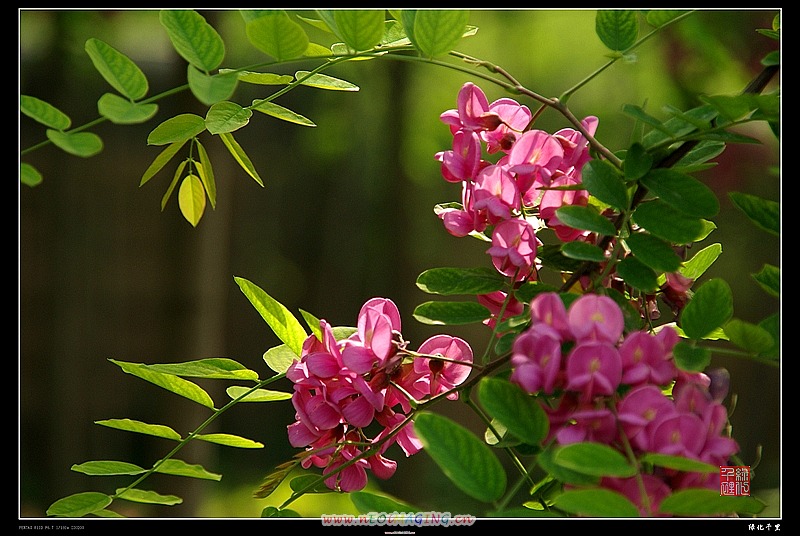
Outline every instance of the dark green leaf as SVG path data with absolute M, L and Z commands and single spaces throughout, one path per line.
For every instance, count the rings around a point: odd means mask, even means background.
M 366 491 L 350 492 L 350 498 L 359 512 L 366 514 L 373 512 L 418 512 L 420 509 L 390 497 Z
M 459 294 L 472 295 L 486 294 L 503 289 L 505 285 L 505 278 L 495 270 L 487 268 L 450 268 L 444 267 L 429 269 L 421 273 L 417 278 L 416 285 L 423 291 L 431 294 L 450 295 L 455 295 Z
M 485 502 L 491 502 L 500 498 L 506 489 L 506 474 L 500 462 L 491 449 L 470 431 L 446 417 L 437 413 L 421 412 L 414 419 L 414 431 L 422 443 L 425 450 L 449 479 L 460 489 L 472 498 Z
M 588 162 L 584 167 L 582 173 L 582 182 L 588 192 L 599 200 L 618 210 L 627 210 L 629 203 L 627 188 L 616 168 L 612 165 L 604 160 L 599 160 L 595 159 Z
M 612 222 L 604 216 L 598 213 L 596 209 L 590 206 L 570 205 L 565 205 L 556 210 L 556 216 L 560 222 L 566 225 L 577 229 L 590 231 L 602 235 L 613 236 L 616 234 L 616 230 Z
M 333 491 L 324 484 L 324 478 L 320 478 L 320 475 L 310 474 L 306 474 L 293 478 L 289 483 L 290 487 L 294 492 L 311 493 L 329 493 Z
M 691 243 L 702 238 L 705 232 L 705 227 L 703 220 L 686 216 L 683 212 L 660 200 L 655 200 L 640 204 L 634 212 L 632 218 L 640 226 L 644 228 L 652 234 L 660 237 L 672 243 L 679 245 Z
M 103 147 L 103 143 L 100 137 L 93 133 L 89 132 L 83 132 L 67 133 L 56 130 L 48 129 L 46 132 L 48 139 L 55 145 L 66 152 L 75 156 L 86 157 L 90 157 L 95 155 L 102 151 Z
M 673 347 L 673 353 L 675 362 L 679 369 L 690 372 L 702 372 L 707 368 L 711 361 L 711 352 L 706 348 L 696 346 L 690 342 L 685 340 L 681 340 Z
M 775 297 L 780 297 L 780 269 L 772 265 L 765 264 L 759 272 L 752 275 L 759 285 L 769 294 Z
M 652 292 L 658 288 L 658 283 L 657 276 L 653 269 L 646 265 L 635 257 L 629 256 L 619 262 L 616 267 L 618 275 L 628 284 L 644 292 Z
M 598 36 L 606 47 L 613 51 L 621 52 L 629 48 L 635 43 L 638 36 L 638 24 L 636 11 L 630 10 L 598 10 L 595 22 L 595 29 Z
M 760 354 L 773 347 L 776 341 L 774 341 L 771 334 L 765 329 L 759 326 L 734 318 L 725 324 L 724 331 L 730 341 L 737 346 L 753 354 Z
M 681 326 L 688 337 L 696 340 L 701 339 L 727 322 L 733 316 L 733 300 L 730 287 L 724 280 L 718 278 L 709 280 L 695 290 L 693 297 L 687 304 L 681 314 Z
M 623 169 L 626 180 L 631 181 L 637 180 L 646 174 L 651 168 L 653 163 L 653 159 L 651 155 L 645 151 L 644 147 L 638 143 L 634 143 L 626 152 Z
M 503 424 L 514 435 L 528 444 L 535 445 L 539 443 L 546 437 L 549 430 L 549 421 L 542 408 L 535 398 L 525 392 L 518 386 L 504 379 L 495 377 L 484 377 L 479 384 L 478 394 L 480 402 L 489 414 Z
M 554 478 L 564 483 L 583 486 L 596 484 L 599 480 L 598 476 L 591 475 L 584 472 L 576 471 L 556 463 L 555 458 L 561 447 L 551 445 L 539 454 L 537 459 L 542 468 L 550 475 Z
M 628 245 L 635 257 L 651 268 L 658 272 L 666 272 L 668 273 L 678 271 L 681 264 L 681 259 L 670 244 L 662 239 L 645 232 L 637 232 L 631 234 L 625 238 L 625 243 Z
M 658 28 L 663 26 L 677 17 L 688 12 L 683 10 L 658 10 L 652 9 L 646 11 L 646 19 L 647 23 L 654 27 Z
M 595 245 L 580 241 L 572 241 L 562 244 L 561 249 L 562 253 L 567 257 L 573 259 L 585 261 L 600 262 L 607 260 L 604 251 Z
M 583 517 L 604 517 L 626 518 L 639 516 L 639 511 L 636 505 L 620 493 L 606 489 L 583 489 L 566 491 L 555 498 L 555 504 L 558 508 Z
M 695 218 L 713 218 L 719 211 L 719 203 L 713 191 L 707 186 L 691 176 L 666 168 L 652 169 L 639 181 L 652 192 L 674 208 Z
M 755 515 L 761 512 L 765 506 L 763 502 L 753 497 L 747 496 L 721 496 L 719 490 L 705 489 L 683 489 L 675 492 L 663 500 L 658 509 L 664 513 L 669 513 L 679 516 L 712 516 L 720 514 L 731 514 L 735 513 Z
M 637 468 L 629 463 L 621 452 L 607 445 L 591 442 L 567 444 L 555 451 L 554 462 L 561 466 L 577 472 L 599 477 L 607 476 L 612 477 L 627 477 L 634 476 L 637 472 Z
M 438 325 L 449 325 L 466 324 L 480 322 L 490 317 L 490 313 L 488 309 L 479 303 L 469 302 L 425 302 L 415 308 L 413 315 L 418 321 L 425 324 Z
M 738 208 L 756 225 L 761 229 L 777 236 L 780 236 L 780 206 L 778 202 L 764 199 L 754 195 L 738 192 L 729 192 L 729 196 L 733 203 Z

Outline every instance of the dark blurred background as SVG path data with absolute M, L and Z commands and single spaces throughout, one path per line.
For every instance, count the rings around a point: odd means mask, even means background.
M 315 121 L 316 128 L 301 127 L 258 114 L 235 135 L 266 183 L 262 189 L 239 168 L 216 137 L 202 137 L 214 167 L 218 190 L 216 210 L 209 207 L 196 229 L 182 218 L 174 195 L 162 213 L 159 204 L 181 155 L 141 188 L 142 173 L 162 148 L 146 146 L 147 135 L 159 122 L 184 111 L 204 116 L 206 111 L 187 91 L 160 100 L 158 116 L 144 125 L 118 126 L 104 123 L 91 130 L 104 139 L 103 153 L 85 160 L 47 146 L 22 158 L 44 174 L 43 184 L 19 189 L 19 517 L 41 517 L 55 500 L 80 491 L 112 492 L 130 479 L 89 477 L 69 469 L 87 460 L 122 460 L 149 467 L 175 445 L 169 441 L 98 426 L 95 421 L 121 417 L 170 426 L 185 436 L 208 417 L 207 410 L 121 371 L 108 359 L 148 363 L 180 362 L 209 357 L 230 357 L 268 378 L 262 354 L 279 342 L 236 285 L 233 276 L 248 278 L 298 315 L 301 308 L 336 325 L 353 325 L 361 304 L 372 296 L 391 297 L 401 309 L 405 338 L 417 344 L 443 329 L 414 321 L 413 307 L 431 298 L 414 285 L 417 274 L 434 266 L 486 266 L 485 244 L 449 236 L 433 213 L 435 203 L 459 200 L 459 188 L 442 180 L 434 153 L 448 148 L 451 138 L 438 114 L 455 107 L 458 90 L 468 79 L 479 84 L 491 100 L 504 96 L 497 88 L 457 71 L 396 61 L 370 61 L 344 65 L 328 72 L 360 86 L 358 94 L 298 88 L 276 102 Z M 599 116 L 598 138 L 614 150 L 625 148 L 635 135 L 631 120 L 620 112 L 623 104 L 638 104 L 660 118 L 665 104 L 684 109 L 699 105 L 695 95 L 739 93 L 760 69 L 760 58 L 778 46 L 755 30 L 770 27 L 775 11 L 701 11 L 638 48 L 635 61 L 620 61 L 573 97 L 569 104 L 577 117 Z M 99 38 L 132 58 L 150 79 L 150 97 L 185 83 L 186 63 L 175 53 L 155 11 L 19 11 L 20 93 L 44 99 L 70 116 L 75 127 L 97 118 L 96 100 L 111 89 L 95 70 L 83 49 L 87 38 Z M 182 504 L 171 507 L 115 503 L 112 507 L 127 515 L 150 517 L 257 517 L 263 507 L 287 497 L 284 489 L 264 501 L 250 497 L 265 475 L 294 454 L 284 431 L 295 415 L 289 402 L 239 405 L 216 421 L 213 431 L 237 434 L 266 444 L 254 450 L 190 444 L 178 457 L 224 476 L 220 482 L 154 476 L 143 487 L 185 498 Z M 594 11 L 480 10 L 470 16 L 479 33 L 461 42 L 457 50 L 501 65 L 529 89 L 554 97 L 605 63 L 606 50 L 594 33 Z M 780 240 L 757 229 L 733 207 L 725 192 L 737 190 L 780 201 L 779 144 L 761 124 L 742 130 L 764 142 L 759 145 L 729 145 L 714 168 L 699 176 L 718 193 L 722 209 L 708 243 L 721 242 L 725 251 L 703 278 L 722 277 L 733 287 L 735 317 L 754 323 L 780 310 L 780 301 L 764 293 L 751 278 L 766 263 L 780 266 Z M 780 480 L 781 386 L 779 370 L 727 355 L 715 353 L 713 365 L 728 367 L 737 404 L 731 420 L 744 464 L 757 466 L 752 490 L 772 503 L 766 514 L 777 515 Z M 389 450 L 400 466 L 394 478 L 369 484 L 424 509 L 470 514 L 484 509 L 452 486 L 424 453 L 406 460 L 399 450 Z M 268 60 L 244 40 L 244 19 L 235 11 L 203 12 L 227 44 L 224 67 L 240 67 Z M 291 506 L 305 515 L 354 511 L 346 497 L 329 494 L 305 498 Z M 20 147 L 25 149 L 45 139 L 44 128 L 20 114 Z M 447 328 L 479 348 L 489 340 L 484 326 Z M 245 105 L 274 91 L 269 86 L 241 86 L 232 100 Z M 536 126 L 552 132 L 567 125 L 561 117 L 548 111 Z M 222 406 L 227 382 L 199 382 Z M 469 416 L 461 403 L 439 407 L 454 418 Z M 315 66 L 298 61 L 277 71 L 290 73 Z M 311 39 L 330 45 L 330 39 L 307 25 Z

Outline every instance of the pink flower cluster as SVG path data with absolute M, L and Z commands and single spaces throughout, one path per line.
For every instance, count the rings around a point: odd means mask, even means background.
M 540 243 L 530 219 L 538 209 L 538 217 L 563 240 L 573 240 L 586 233 L 560 224 L 554 212 L 563 205 L 587 204 L 589 194 L 583 189 L 551 189 L 581 184 L 581 168 L 590 158 L 587 139 L 578 131 L 567 127 L 553 134 L 530 128 L 532 113 L 527 107 L 509 98 L 502 98 L 490 103 L 482 90 L 472 83 L 465 83 L 458 95 L 456 108 L 442 113 L 441 120 L 450 127 L 453 136 L 452 149 L 436 153 L 444 180 L 462 184 L 461 208 L 445 208 L 438 214 L 448 232 L 459 237 L 491 231 L 492 246 L 487 250 L 497 271 L 518 281 L 534 277 L 537 248 Z M 597 127 L 597 117 L 587 117 L 582 123 L 587 132 L 593 135 Z M 498 154 L 495 162 L 485 159 L 483 153 L 484 143 L 488 155 Z
M 320 320 L 321 338 L 313 334 L 305 340 L 300 357 L 287 370 L 286 377 L 294 383 L 292 402 L 296 412 L 296 421 L 287 427 L 291 446 L 308 448 L 301 465 L 305 468 L 312 466 L 323 468 L 328 488 L 348 492 L 362 490 L 367 482 L 367 468 L 382 480 L 391 477 L 396 469 L 396 462 L 383 456 L 390 444 L 397 443 L 407 456 L 419 452 L 421 445 L 411 426 L 403 425 L 412 406 L 411 402 L 446 393 L 447 398 L 458 399 L 458 393 L 452 390 L 469 376 L 473 359 L 472 349 L 463 339 L 446 335 L 436 335 L 423 342 L 415 353 L 409 350 L 401 334 L 401 319 L 396 303 L 384 298 L 372 298 L 363 305 L 358 316 L 357 330 L 346 339 L 336 340 L 331 326 L 324 320 Z M 379 433 L 370 439 L 364 429 L 376 422 Z M 357 458 L 355 462 L 343 468 L 341 466 Z
M 709 375 L 701 373 L 690 374 L 677 369 L 671 352 L 678 340 L 677 332 L 667 325 L 656 334 L 637 330 L 623 337 L 624 321 L 621 309 L 610 297 L 593 294 L 580 295 L 567 309 L 558 294 L 549 292 L 537 295 L 530 304 L 532 324 L 514 340 L 511 361 L 513 369 L 511 380 L 528 392 L 556 396 L 557 406 L 543 405 L 550 419 L 550 438 L 561 445 L 587 441 L 603 443 L 623 450 L 625 442 L 638 454 L 646 452 L 682 456 L 717 466 L 726 465 L 729 458 L 738 451 L 738 443 L 724 434 L 727 424 L 727 411 L 721 402 L 727 393 L 727 377 L 719 375 L 713 386 Z M 603 485 L 628 495 L 648 516 L 656 511 L 660 501 L 674 489 L 707 486 L 717 490 L 718 484 L 705 473 L 692 473 L 660 469 L 653 473 L 644 475 L 649 504 L 647 513 L 635 479 L 604 479 Z M 664 394 L 671 384 L 671 395 Z

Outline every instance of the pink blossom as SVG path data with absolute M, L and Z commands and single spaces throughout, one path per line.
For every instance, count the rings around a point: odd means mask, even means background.
M 583 230 L 570 227 L 562 223 L 556 215 L 556 211 L 563 206 L 588 206 L 588 193 L 585 189 L 569 190 L 545 189 L 540 202 L 540 216 L 555 233 L 559 240 L 566 242 L 575 240 L 582 237 L 586 237 L 589 233 Z M 550 184 L 550 188 L 579 185 L 581 179 L 556 171 Z
M 484 231 L 487 224 L 485 215 L 474 208 L 474 184 L 471 182 L 464 182 L 462 186 L 462 209 L 451 208 L 447 208 L 439 212 L 438 216 L 442 221 L 446 230 L 452 235 L 458 237 L 464 237 L 475 231 L 480 232 Z
M 491 165 L 481 169 L 475 181 L 474 194 L 474 210 L 486 211 L 488 222 L 493 225 L 503 220 L 511 218 L 513 214 L 520 210 L 520 198 L 516 183 L 511 175 L 502 166 Z
M 453 135 L 452 150 L 436 153 L 435 158 L 443 164 L 443 177 L 449 182 L 457 182 L 474 179 L 481 167 L 481 148 L 480 139 L 476 132 L 460 130 Z
M 636 331 L 627 335 L 619 349 L 623 365 L 623 383 L 631 385 L 639 385 L 645 383 L 650 383 L 656 385 L 665 385 L 673 380 L 678 372 L 671 358 L 671 353 L 666 353 L 662 343 L 656 336 L 644 331 Z
M 450 390 L 464 382 L 471 372 L 471 366 L 457 364 L 461 362 L 472 364 L 473 360 L 473 353 L 469 344 L 461 338 L 447 335 L 435 335 L 422 343 L 417 352 L 423 355 L 439 356 L 448 359 L 444 360 L 433 358 L 416 358 L 414 362 L 414 370 L 419 373 L 424 373 L 430 377 L 429 395 L 433 396 Z M 458 392 L 455 391 L 446 396 L 450 399 L 454 400 L 458 398 Z
M 517 175 L 519 182 L 518 186 L 523 195 L 536 183 L 546 186 L 550 184 L 552 174 L 556 171 L 561 163 L 564 154 L 562 146 L 552 135 L 540 130 L 528 130 L 517 139 L 508 155 L 507 163 L 509 171 Z
M 620 308 L 612 298 L 595 294 L 583 294 L 570 305 L 568 312 L 568 318 L 571 330 L 577 340 L 590 339 L 604 341 L 613 344 L 617 344 L 622 334 L 624 327 L 624 319 Z
M 687 457 L 698 460 L 706 439 L 705 426 L 700 418 L 694 414 L 680 412 L 660 421 L 654 429 L 652 435 L 652 445 L 653 451 L 664 454 Z
M 622 368 L 621 359 L 616 347 L 606 342 L 593 340 L 586 340 L 575 345 L 566 358 L 566 376 L 567 382 L 566 389 L 581 392 L 583 400 L 590 400 L 599 395 L 612 395 L 620 384 L 622 375 Z
M 444 112 L 440 117 L 443 122 L 449 125 L 453 133 L 461 129 L 473 131 L 493 130 L 500 125 L 501 120 L 497 113 L 490 111 L 488 100 L 484 92 L 477 86 L 471 82 L 467 82 L 462 87 L 457 96 L 457 109 Z
M 508 152 L 517 139 L 530 123 L 532 116 L 530 109 L 514 100 L 509 98 L 501 98 L 489 104 L 489 111 L 497 114 L 502 122 L 496 129 L 481 132 L 481 138 L 487 145 L 487 152 L 491 154 L 501 151 Z
M 580 131 L 570 128 L 566 128 L 558 131 L 553 135 L 562 145 L 564 156 L 559 168 L 561 171 L 570 176 L 578 182 L 581 180 L 581 171 L 585 163 L 591 159 L 588 141 Z M 582 125 L 591 136 L 595 134 L 598 124 L 598 118 L 594 116 L 589 116 L 582 120 Z
M 501 273 L 510 277 L 516 276 L 516 280 L 522 280 L 529 276 L 534 264 L 538 245 L 538 241 L 533 228 L 527 221 L 519 219 L 508 219 L 500 222 L 494 229 L 492 235 L 492 246 L 486 252 L 491 255 L 495 268 Z
M 588 406 L 571 413 L 569 423 L 561 427 L 556 433 L 559 444 L 564 445 L 581 442 L 595 442 L 605 444 L 610 443 L 616 435 L 616 421 L 612 412 L 606 408 L 596 408 Z
M 530 304 L 530 310 L 533 323 L 543 323 L 555 329 L 561 338 L 565 340 L 571 340 L 573 336 L 568 321 L 567 311 L 563 301 L 557 293 L 553 292 L 544 292 L 535 296 Z
M 507 293 L 502 291 L 497 291 L 490 293 L 476 296 L 477 301 L 491 312 L 491 317 L 482 322 L 493 330 L 497 323 L 503 303 L 507 303 L 502 316 L 499 320 L 501 322 L 509 318 L 522 314 L 524 310 L 524 304 L 518 301 L 513 295 L 509 297 Z M 498 332 L 498 336 L 502 335 Z
M 536 323 L 516 338 L 513 344 L 511 360 L 513 370 L 510 381 L 519 385 L 528 393 L 536 393 L 541 391 L 547 394 L 553 393 L 560 379 L 561 367 L 561 337 L 557 331 L 545 323 Z
M 618 405 L 618 419 L 622 427 L 622 431 L 634 447 L 642 451 L 652 450 L 650 436 L 655 425 L 665 418 L 674 414 L 675 410 L 673 403 L 657 386 L 645 384 L 629 390 Z

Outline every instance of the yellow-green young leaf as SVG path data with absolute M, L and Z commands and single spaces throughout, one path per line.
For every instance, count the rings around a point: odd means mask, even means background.
M 184 178 L 179 189 L 178 196 L 179 205 L 181 212 L 187 221 L 194 227 L 196 227 L 203 215 L 206 205 L 206 194 L 202 182 L 198 176 L 191 174 Z
M 374 48 L 380 41 L 383 35 L 384 29 L 385 12 L 383 9 L 377 10 L 334 10 L 334 19 L 338 35 L 353 51 L 365 51 Z
M 158 112 L 158 106 L 154 103 L 135 103 L 125 99 L 116 94 L 106 93 L 98 101 L 98 112 L 104 117 L 116 124 L 135 124 L 142 123 L 152 118 Z
M 96 38 L 89 38 L 85 44 L 85 49 L 95 67 L 105 80 L 115 89 L 131 101 L 139 100 L 146 95 L 149 87 L 146 76 L 132 60 L 111 46 Z
M 31 187 L 37 186 L 39 184 L 44 180 L 40 172 L 33 166 L 27 163 L 20 163 L 20 179 L 21 183 Z
M 700 250 L 690 259 L 685 262 L 679 271 L 685 277 L 696 280 L 712 265 L 722 252 L 722 247 L 720 243 L 715 243 Z
M 154 371 L 150 369 L 145 364 L 125 362 L 110 359 L 111 362 L 117 365 L 126 373 L 131 374 L 202 405 L 211 409 L 214 409 L 213 399 L 201 388 L 197 385 L 186 380 L 170 374 L 165 374 Z
M 81 492 L 58 500 L 49 507 L 46 512 L 47 516 L 68 517 L 82 517 L 102 510 L 112 503 L 112 498 L 105 494 L 97 492 Z
M 231 133 L 221 133 L 219 135 L 225 146 L 237 162 L 260 186 L 264 186 L 263 182 L 254 166 L 249 158 L 242 148 L 234 138 Z
M 131 463 L 118 461 L 90 461 L 80 464 L 72 465 L 71 470 L 94 476 L 123 475 L 132 475 L 144 473 L 145 469 L 137 465 Z
M 238 436 L 229 434 L 223 434 L 200 434 L 193 436 L 197 439 L 217 444 L 240 448 L 263 448 L 264 444 Z
M 213 480 L 217 481 L 221 480 L 222 475 L 209 472 L 200 465 L 196 464 L 189 464 L 179 459 L 172 458 L 164 460 L 154 471 L 160 473 L 209 480 Z
M 258 374 L 254 371 L 248 369 L 234 360 L 226 358 L 207 358 L 186 362 L 145 365 L 150 369 L 155 371 L 178 376 L 218 379 L 258 380 Z
M 239 401 L 244 402 L 268 402 L 292 399 L 292 394 L 290 393 L 264 389 L 257 389 L 253 391 L 252 388 L 250 388 L 239 386 L 230 386 L 225 390 L 231 399 L 236 399 L 248 393 L 250 393 Z
M 187 78 L 190 89 L 195 97 L 204 104 L 209 105 L 229 99 L 234 92 L 238 83 L 238 78 L 235 74 L 219 75 L 211 75 L 205 73 L 190 65 L 187 68 Z
M 184 142 L 195 137 L 201 133 L 206 129 L 205 119 L 195 114 L 185 113 L 176 116 L 166 120 L 156 127 L 148 136 L 147 141 L 148 145 L 164 145 L 177 142 Z
M 71 118 L 52 105 L 38 98 L 26 95 L 20 95 L 20 111 L 24 114 L 47 127 L 57 130 L 65 130 L 69 128 L 71 124 Z
M 183 140 L 172 143 L 162 150 L 159 154 L 145 171 L 140 181 L 140 187 L 148 181 L 166 165 L 185 144 L 187 140 Z
M 299 83 L 306 86 L 329 90 L 344 91 L 358 91 L 361 89 L 358 86 L 349 82 L 323 74 L 312 74 L 308 71 L 296 71 L 295 76 Z
M 280 340 L 284 343 L 297 355 L 301 355 L 303 343 L 307 337 L 305 330 L 295 316 L 282 304 L 273 298 L 255 284 L 243 278 L 235 277 L 236 282 L 244 294 Z
M 160 22 L 164 26 L 175 49 L 187 62 L 202 71 L 211 71 L 220 66 L 225 54 L 224 43 L 214 28 L 206 21 L 204 17 L 194 10 L 162 10 L 159 16 Z
M 196 164 L 197 169 L 213 209 L 216 205 L 216 187 L 215 178 L 212 165 L 205 147 L 198 141 L 196 141 L 200 162 Z
M 56 130 L 48 129 L 45 133 L 52 143 L 66 152 L 73 155 L 83 157 L 90 157 L 102 151 L 103 147 L 103 143 L 100 137 L 93 133 L 87 132 L 67 133 Z
M 268 350 L 263 354 L 263 358 L 266 364 L 274 371 L 278 373 L 285 373 L 294 360 L 300 360 L 299 356 L 285 344 L 281 344 Z
M 295 79 L 289 75 L 284 75 L 272 73 L 266 73 L 246 71 L 236 71 L 225 69 L 220 69 L 219 73 L 225 73 L 229 72 L 233 73 L 237 73 L 238 78 L 242 82 L 260 85 L 288 85 Z
M 166 505 L 170 506 L 182 503 L 182 499 L 174 495 L 163 495 L 153 491 L 137 489 L 136 488 L 130 489 L 119 488 L 114 492 L 118 498 L 138 503 L 157 504 Z
M 300 25 L 289 18 L 288 14 L 282 10 L 265 10 L 259 12 L 256 16 L 246 21 L 246 34 L 248 39 L 256 48 L 279 61 L 297 58 L 301 56 L 306 52 L 309 42 L 308 36 Z
M 317 125 L 303 116 L 292 111 L 286 108 L 266 100 L 255 100 L 252 105 L 252 109 L 277 118 L 286 121 L 301 125 L 313 127 Z
M 161 210 L 163 211 L 171 195 L 178 183 L 182 175 L 185 168 L 189 161 L 189 158 L 180 163 L 178 167 L 173 174 L 173 178 L 164 194 L 162 198 L 161 205 Z
M 641 457 L 641 461 L 662 467 L 683 471 L 692 472 L 715 473 L 719 471 L 719 466 L 712 465 L 707 463 L 681 456 L 669 455 L 653 453 L 647 453 Z
M 181 441 L 181 435 L 168 426 L 150 424 L 139 421 L 128 419 L 109 419 L 107 420 L 95 421 L 96 424 L 116 429 L 140 433 L 177 441 Z
M 209 110 L 206 115 L 206 127 L 211 134 L 218 134 L 224 132 L 232 132 L 246 126 L 252 114 L 252 110 L 243 107 L 236 103 L 226 101 L 215 103 Z

